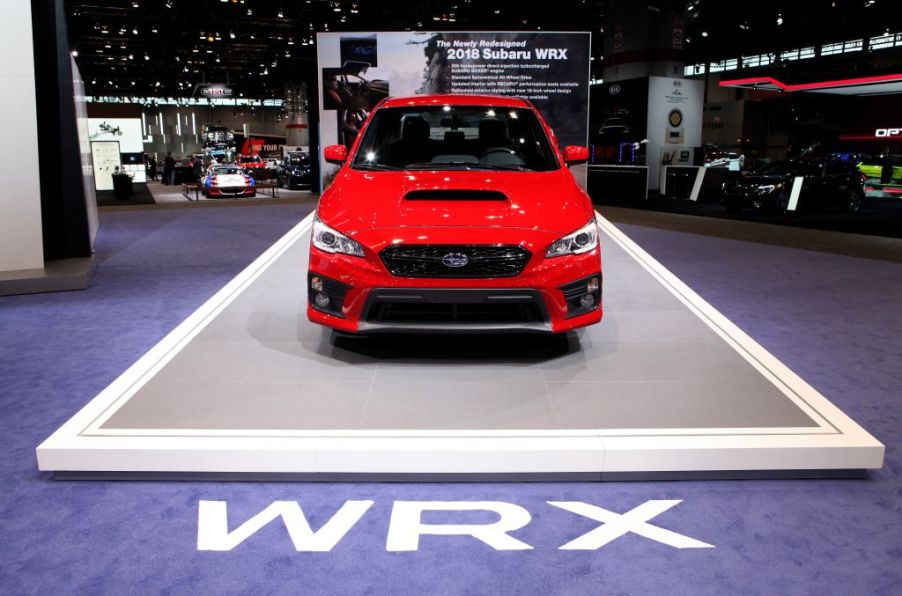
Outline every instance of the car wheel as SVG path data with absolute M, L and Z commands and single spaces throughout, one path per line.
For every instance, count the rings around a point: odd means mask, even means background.
M 725 201 L 724 205 L 728 213 L 735 214 L 741 213 L 742 207 L 740 201 Z
M 850 191 L 844 206 L 846 211 L 852 213 L 858 212 L 860 210 L 863 198 L 861 191 L 854 189 Z
M 769 214 L 776 215 L 787 213 L 787 210 L 789 202 L 789 193 L 784 190 L 775 196 L 773 200 L 766 204 L 766 210 Z

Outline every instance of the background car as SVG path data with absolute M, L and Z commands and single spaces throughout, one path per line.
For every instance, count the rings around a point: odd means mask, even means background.
M 886 156 L 877 155 L 862 160 L 857 163 L 858 170 L 868 178 L 879 180 L 883 178 L 884 161 L 886 160 Z M 902 182 L 902 156 L 894 155 L 889 155 L 890 166 L 892 170 L 891 175 L 891 182 L 897 183 Z
M 211 166 L 203 181 L 202 189 L 205 196 L 209 198 L 218 197 L 256 197 L 256 186 L 255 179 L 235 164 Z
M 802 176 L 803 180 L 797 209 L 812 209 L 828 206 L 839 207 L 850 212 L 858 212 L 864 196 L 863 178 L 855 167 L 847 162 L 830 159 L 806 158 L 772 162 L 741 177 L 737 181 L 725 184 L 722 191 L 722 200 L 728 212 L 740 212 L 744 207 L 771 213 L 781 213 L 787 210 L 795 178 Z
M 302 188 L 309 188 L 311 184 L 311 171 L 309 154 L 305 152 L 292 152 L 287 154 L 285 158 L 281 163 L 278 170 L 278 185 L 289 189 Z
M 705 155 L 704 166 L 708 168 L 725 168 L 731 171 L 737 172 L 741 170 L 744 158 L 741 154 L 733 152 L 707 152 Z

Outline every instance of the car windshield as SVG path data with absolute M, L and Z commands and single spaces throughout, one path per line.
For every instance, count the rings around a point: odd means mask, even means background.
M 366 130 L 353 163 L 356 169 L 414 170 L 421 169 L 439 170 L 472 169 L 529 171 L 550 171 L 559 167 L 547 136 L 536 115 L 531 109 L 494 106 L 438 106 L 387 107 L 377 110 Z
M 217 175 L 237 174 L 239 175 L 244 174 L 244 170 L 238 167 L 234 166 L 217 166 L 213 168 L 212 174 Z
M 287 161 L 289 165 L 307 165 L 309 162 L 309 156 L 305 154 L 300 155 L 290 155 Z

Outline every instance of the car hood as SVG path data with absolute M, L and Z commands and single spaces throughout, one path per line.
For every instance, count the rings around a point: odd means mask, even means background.
M 466 171 L 364 171 L 342 168 L 331 186 L 323 195 L 317 208 L 318 216 L 328 225 L 351 236 L 365 229 L 450 226 L 522 228 L 547 231 L 562 235 L 577 229 L 591 219 L 593 212 L 590 200 L 566 169 L 548 172 Z
M 215 174 L 210 177 L 220 186 L 240 185 L 244 185 L 248 182 L 244 175 L 238 174 Z

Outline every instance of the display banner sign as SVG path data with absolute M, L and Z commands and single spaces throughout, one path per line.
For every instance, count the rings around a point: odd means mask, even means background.
M 144 154 L 144 140 L 142 130 L 142 122 L 140 118 L 88 118 L 88 131 L 90 141 L 117 141 L 121 152 L 125 154 Z M 120 156 L 122 171 L 132 177 L 134 183 L 141 183 L 146 182 L 146 168 L 142 157 L 141 161 L 125 160 Z M 98 183 L 97 190 L 109 190 L 101 188 Z
M 661 188 L 662 165 L 691 166 L 693 162 L 692 156 L 694 149 L 701 146 L 703 112 L 704 80 L 673 78 L 651 76 L 648 81 L 647 134 L 647 161 L 649 168 L 649 189 Z
M 91 141 L 91 147 L 94 179 L 95 183 L 95 190 L 100 191 L 114 190 L 112 176 L 121 165 L 120 143 L 116 141 Z
M 581 32 L 550 33 L 540 32 L 381 32 L 377 33 L 318 33 L 317 38 L 318 63 L 322 90 L 319 101 L 321 147 L 340 143 L 350 147 L 371 109 L 383 98 L 422 94 L 487 94 L 519 97 L 530 100 L 548 121 L 561 145 L 587 145 L 588 122 L 590 34 Z M 324 163 L 320 152 L 322 176 L 329 177 L 337 168 Z

